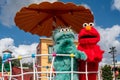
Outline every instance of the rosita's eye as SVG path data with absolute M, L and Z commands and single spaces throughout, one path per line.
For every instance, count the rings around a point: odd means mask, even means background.
M 68 29 L 67 27 L 66 31 L 70 31 L 69 27 Z
M 70 31 L 70 29 L 66 29 L 66 31 Z
M 88 26 L 88 24 L 86 23 L 84 23 L 83 26 L 84 27 Z
M 66 32 L 67 30 L 67 28 L 63 30 Z
M 63 32 L 64 30 L 65 29 L 60 29 L 60 32 Z
M 69 28 L 65 28 L 65 29 L 62 30 L 66 32 L 70 31 L 70 29 Z
M 89 23 L 89 26 L 93 27 L 94 25 L 94 23 Z

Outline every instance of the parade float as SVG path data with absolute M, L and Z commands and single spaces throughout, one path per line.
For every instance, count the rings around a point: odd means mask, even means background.
M 90 52 L 92 51 L 88 52 L 86 48 L 82 49 L 80 43 L 78 46 L 78 51 L 75 44 L 74 43 L 75 35 L 73 34 L 79 34 L 79 40 L 77 40 L 81 43 L 81 39 L 80 34 L 83 27 L 81 26 L 85 23 L 89 23 L 94 22 L 94 18 L 92 13 L 89 9 L 82 5 L 75 5 L 74 3 L 68 2 L 70 3 L 56 2 L 52 3 L 48 2 L 43 2 L 39 4 L 32 4 L 26 7 L 21 8 L 21 10 L 17 12 L 15 18 L 15 22 L 16 26 L 23 30 L 32 34 L 35 34 L 39 36 L 43 36 L 52 37 L 53 39 L 53 45 L 52 45 L 54 49 L 52 53 L 50 54 L 46 53 L 42 53 L 38 54 L 37 53 L 33 53 L 30 55 L 18 56 L 18 58 L 5 57 L 7 56 L 3 54 L 2 69 L 2 75 L 1 79 L 3 80 L 7 79 L 5 77 L 10 80 L 58 80 L 83 80 L 83 79 L 80 78 L 82 74 L 84 76 L 84 80 L 94 80 L 98 80 L 96 79 L 91 79 L 89 78 L 90 74 L 95 76 L 94 78 L 98 75 L 98 77 L 96 77 L 100 80 L 100 75 L 98 63 L 102 58 L 102 51 L 100 50 L 98 45 L 97 50 L 99 51 L 95 51 L 93 55 L 95 55 L 92 57 L 86 53 L 92 53 Z M 37 61 L 44 56 L 49 57 L 50 55 L 52 59 L 50 65 L 51 66 L 45 66 L 46 70 L 43 71 L 41 70 L 42 66 L 41 67 Z M 32 69 L 31 71 L 27 71 L 23 69 L 23 61 L 25 58 L 29 58 L 31 57 L 32 59 Z M 92 67 L 93 66 L 90 64 L 85 64 L 82 63 L 89 61 L 93 61 L 94 63 L 94 59 L 97 62 L 96 67 L 98 68 L 89 70 L 88 66 Z M 7 61 L 9 64 L 10 68 L 9 72 L 5 72 L 8 74 L 4 76 L 4 65 Z M 12 63 L 11 65 L 12 60 L 19 60 L 20 64 L 19 68 L 17 67 L 12 67 Z M 100 37 L 98 34 L 98 39 L 96 42 L 95 40 L 96 44 L 99 41 Z M 20 73 L 14 73 L 13 70 L 16 71 L 17 69 Z M 42 77 L 42 74 L 46 74 L 46 76 Z M 44 62 L 41 59 L 40 63 Z M 85 70 L 81 71 L 82 67 Z M 98 55 L 97 52 L 101 52 Z M 88 43 L 88 48 L 89 46 L 89 41 Z M 79 65 L 82 64 L 84 65 L 83 66 Z M 93 65 L 94 68 L 96 66 L 94 65 Z M 83 44 L 84 40 L 82 40 Z M 86 39 L 85 41 L 87 44 Z M 83 62 L 81 62 L 83 59 Z M 93 42 L 94 42 L 94 41 L 90 41 Z

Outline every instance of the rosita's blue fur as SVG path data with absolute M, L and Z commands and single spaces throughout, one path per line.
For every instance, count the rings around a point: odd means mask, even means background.
M 53 49 L 54 47 L 54 52 L 56 52 L 56 54 L 74 54 L 75 56 L 74 60 L 74 64 L 72 64 L 74 68 L 74 71 L 77 71 L 78 67 L 77 69 L 77 59 L 87 60 L 86 59 L 86 55 L 84 53 L 77 50 L 76 47 L 74 43 L 75 36 L 73 32 L 70 28 L 60 28 L 53 31 L 53 38 L 54 44 Z M 55 58 L 54 67 L 55 71 L 71 71 L 71 58 L 69 57 L 62 56 L 58 56 Z M 55 80 L 71 80 L 71 74 L 69 73 L 57 73 L 55 77 Z M 78 74 L 75 74 L 74 72 L 73 76 L 74 80 L 78 80 Z

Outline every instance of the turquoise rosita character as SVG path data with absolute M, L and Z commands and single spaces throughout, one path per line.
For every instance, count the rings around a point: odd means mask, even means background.
M 65 57 L 67 56 L 56 56 L 54 64 L 54 70 L 57 71 L 62 71 L 60 72 L 68 71 L 70 72 L 71 70 L 71 65 L 73 65 L 74 68 L 72 69 L 75 71 L 77 71 L 78 67 L 77 69 L 77 59 L 87 60 L 85 59 L 87 58 L 86 55 L 85 56 L 84 52 L 78 51 L 76 48 L 75 43 L 74 45 L 75 36 L 72 30 L 73 29 L 67 28 L 60 28 L 53 31 L 53 37 L 52 35 L 54 44 L 53 46 L 54 52 L 57 54 L 67 54 L 71 55 L 72 53 L 72 55 L 70 58 L 69 56 Z M 56 73 L 55 80 L 71 80 L 71 73 L 60 73 Z M 79 80 L 78 78 L 78 74 L 74 73 L 73 75 L 73 79 L 75 80 Z M 73 62 L 74 64 L 71 64 L 71 57 L 73 57 L 73 55 L 75 55 L 74 58 L 74 62 Z

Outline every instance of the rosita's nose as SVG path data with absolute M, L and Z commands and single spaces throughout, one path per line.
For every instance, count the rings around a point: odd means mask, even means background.
M 88 31 L 92 30 L 91 29 L 91 25 L 90 27 L 89 25 L 84 28 Z

